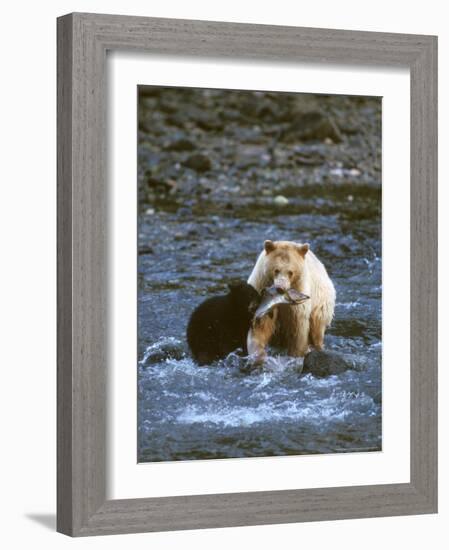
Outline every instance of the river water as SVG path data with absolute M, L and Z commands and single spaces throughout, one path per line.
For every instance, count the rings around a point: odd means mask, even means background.
M 306 454 L 380 450 L 382 417 L 381 380 L 381 267 L 380 186 L 311 185 L 301 190 L 284 188 L 289 204 L 278 208 L 268 196 L 251 202 L 240 201 L 231 207 L 211 201 L 198 201 L 192 208 L 161 203 L 139 215 L 138 312 L 138 458 L 139 462 Z M 185 330 L 191 312 L 206 297 L 225 292 L 228 281 L 247 278 L 265 239 L 306 241 L 325 265 L 337 289 L 336 317 L 326 335 L 326 348 L 352 357 L 356 368 L 325 378 L 316 378 L 310 374 L 300 375 L 300 359 L 292 359 L 272 349 L 267 365 L 263 369 L 248 373 L 239 368 L 241 361 L 234 355 L 212 366 L 199 367 L 191 360 L 185 340 Z

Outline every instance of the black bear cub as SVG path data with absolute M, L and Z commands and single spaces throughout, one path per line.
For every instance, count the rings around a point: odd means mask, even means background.
M 216 360 L 224 358 L 230 353 L 240 348 L 247 355 L 246 339 L 251 323 L 260 301 L 260 295 L 252 286 L 246 283 L 229 284 L 229 291 L 227 295 L 213 297 L 204 301 L 195 309 L 190 318 L 187 329 L 187 339 L 192 355 L 199 365 L 209 364 Z

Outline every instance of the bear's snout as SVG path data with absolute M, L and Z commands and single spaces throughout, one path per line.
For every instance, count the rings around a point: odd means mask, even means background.
M 283 294 L 284 292 L 290 288 L 290 280 L 286 277 L 276 277 L 274 280 L 274 286 L 276 290 L 279 294 Z

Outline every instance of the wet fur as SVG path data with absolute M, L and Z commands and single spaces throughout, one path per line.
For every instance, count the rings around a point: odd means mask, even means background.
M 192 355 L 198 364 L 202 365 L 209 364 L 216 360 L 225 358 L 230 353 L 240 348 L 247 355 L 246 340 L 253 316 L 260 302 L 260 296 L 254 288 L 245 282 L 237 285 L 231 285 L 228 295 L 212 297 L 206 300 L 197 307 L 192 314 L 187 327 L 187 339 Z
M 275 309 L 273 317 L 252 325 L 247 341 L 248 352 L 260 360 L 264 359 L 266 346 L 271 342 L 284 349 L 292 356 L 304 356 L 312 345 L 317 350 L 323 349 L 325 331 L 333 319 L 336 297 L 335 290 L 324 266 L 307 245 L 286 241 L 266 241 L 264 247 L 247 282 L 259 291 L 275 283 L 274 267 L 278 269 L 277 282 L 285 288 L 293 288 L 310 296 L 309 300 L 297 306 L 280 306 Z M 291 270 L 292 276 L 287 275 Z

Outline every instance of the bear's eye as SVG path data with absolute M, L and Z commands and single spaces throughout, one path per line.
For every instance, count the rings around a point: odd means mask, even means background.
M 292 271 L 288 271 L 288 275 L 290 279 L 293 275 L 293 272 Z
M 279 275 L 280 271 L 279 269 L 275 269 L 274 272 L 275 276 Z

